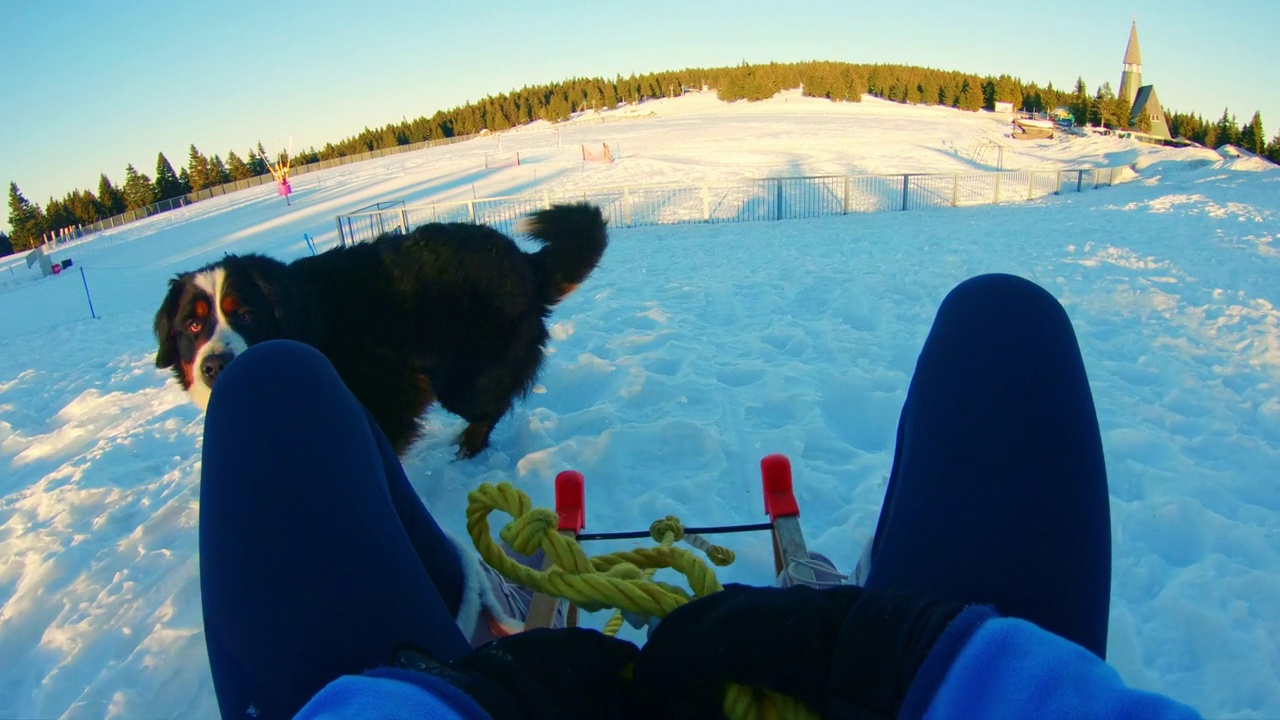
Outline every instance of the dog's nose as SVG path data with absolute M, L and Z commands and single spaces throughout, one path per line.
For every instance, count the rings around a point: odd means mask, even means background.
M 209 355 L 204 358 L 200 368 L 203 381 L 207 386 L 211 387 L 214 381 L 218 376 L 234 358 L 234 354 L 230 352 L 224 352 Z

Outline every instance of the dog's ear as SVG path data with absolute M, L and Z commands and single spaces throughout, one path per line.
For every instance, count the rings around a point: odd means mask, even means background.
M 178 311 L 178 307 L 184 287 L 184 283 L 180 276 L 170 279 L 169 288 L 165 298 L 155 317 L 153 329 L 157 342 L 156 367 L 165 368 L 175 366 L 179 359 L 176 339 L 172 335 L 171 330 Z
M 314 345 L 320 339 L 322 328 L 311 304 L 311 296 L 304 284 L 297 279 L 290 266 L 270 258 L 261 258 L 266 261 L 254 264 L 250 276 L 270 303 L 272 311 L 282 337 Z

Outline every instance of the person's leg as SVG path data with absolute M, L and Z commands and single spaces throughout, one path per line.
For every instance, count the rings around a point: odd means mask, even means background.
M 1064 309 L 1048 292 L 1026 280 L 1008 275 L 985 275 L 963 282 L 943 301 L 920 356 L 900 418 L 895 459 L 872 548 L 866 587 L 930 594 L 961 601 L 993 604 L 1004 615 L 1026 619 L 1105 657 L 1109 605 L 1111 556 L 1108 489 L 1097 416 L 1076 338 Z
M 215 384 L 205 424 L 199 526 L 201 589 L 207 647 L 219 705 L 225 717 L 291 717 L 318 689 L 342 674 L 355 673 L 386 663 L 397 643 L 412 643 L 444 662 L 462 655 L 471 647 L 454 621 L 463 591 L 463 572 L 458 553 L 418 500 L 386 438 L 319 352 L 298 342 L 274 341 L 252 347 L 230 364 Z

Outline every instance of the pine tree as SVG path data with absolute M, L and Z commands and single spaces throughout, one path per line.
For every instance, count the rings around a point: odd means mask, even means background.
M 742 90 L 740 77 L 735 74 L 731 73 L 722 78 L 717 89 L 717 98 L 723 102 L 732 102 L 742 99 L 744 95 Z
M 1087 125 L 1090 121 L 1090 110 L 1092 104 L 1082 77 L 1078 77 L 1078 79 L 1069 102 L 1068 108 L 1072 115 L 1076 124 L 1081 125 Z
M 833 89 L 831 79 L 825 68 L 813 68 L 802 75 L 802 95 L 810 97 L 832 99 L 833 95 Z
M 931 75 L 927 75 L 920 83 L 919 85 L 922 102 L 927 105 L 933 105 L 941 103 L 940 97 L 941 89 L 936 79 Z
M 45 219 L 45 225 L 47 230 L 55 232 L 69 227 L 73 227 L 76 223 L 74 216 L 70 211 L 65 202 L 51 198 L 46 204 L 44 209 Z
M 122 191 L 115 187 L 105 174 L 101 174 L 98 191 L 99 215 L 103 218 L 113 217 L 126 211 L 125 199 Z
M 1199 141 L 1206 147 L 1214 149 L 1220 147 L 1222 143 L 1218 143 L 1218 126 L 1215 124 L 1210 124 L 1206 123 L 1203 128 L 1201 135 L 1203 139 Z
M 155 185 L 155 197 L 156 201 L 168 200 L 184 194 L 182 184 L 172 166 L 162 151 L 157 158 Z
M 1266 147 L 1265 152 L 1266 157 L 1275 163 L 1280 164 L 1280 132 L 1278 132 L 1276 136 L 1270 141 Z
M 1152 121 L 1150 115 L 1146 113 L 1142 113 L 1133 121 L 1132 128 L 1143 133 L 1150 133 L 1152 128 Z M 1128 101 L 1122 98 L 1121 100 L 1125 106 L 1129 105 Z
M 1023 102 L 1022 90 L 1019 83 L 1011 77 L 1007 75 L 1001 75 L 995 82 L 993 88 L 993 101 L 1008 102 L 1012 103 L 1015 108 L 1022 106 Z
M 73 219 L 74 224 L 79 225 L 91 224 L 102 219 L 100 203 L 93 193 L 89 191 L 76 190 L 67 196 L 64 202 Z
M 973 77 L 971 78 L 966 78 L 961 89 L 959 99 L 958 108 L 962 110 L 973 111 L 981 110 L 985 101 L 982 84 L 978 78 Z
M 253 177 L 267 174 L 270 172 L 264 157 L 265 153 L 262 149 L 262 144 L 258 142 L 258 152 L 251 148 L 248 155 L 248 160 L 246 164 Z M 337 157 L 338 155 L 332 156 Z
M 863 95 L 867 92 L 867 79 L 863 72 L 846 65 L 838 74 L 838 86 L 841 93 L 841 99 L 851 102 L 860 103 Z
M 250 178 L 254 175 L 247 165 L 234 150 L 229 151 L 227 162 L 227 170 L 231 181 L 238 181 Z
M 1142 132 L 1149 132 L 1151 125 L 1150 118 L 1147 113 L 1142 113 L 1140 117 L 1134 119 L 1131 104 L 1126 98 L 1116 97 L 1109 100 L 1112 117 L 1115 123 L 1114 127 L 1118 129 L 1137 129 Z
M 1193 113 L 1188 114 L 1174 114 L 1175 121 L 1171 128 L 1171 133 L 1176 137 L 1184 137 L 1194 142 L 1207 147 L 1211 145 L 1208 137 L 1212 128 L 1204 120 L 1200 115 Z
M 138 210 L 147 207 L 155 202 L 155 188 L 151 180 L 147 175 L 138 172 L 130 163 L 126 169 L 126 179 L 123 190 L 128 210 Z
M 39 206 L 28 201 L 22 194 L 15 182 L 11 182 L 9 193 L 9 223 L 12 233 L 10 240 L 15 250 L 24 250 L 36 247 L 42 241 L 42 237 L 47 230 L 44 215 Z
M 209 160 L 201 154 L 193 143 L 189 151 L 189 161 L 187 167 L 189 186 L 192 192 L 197 192 L 217 183 L 210 181 Z
M 1131 107 L 1128 101 L 1117 97 L 1108 82 L 1104 82 L 1098 89 L 1091 104 L 1090 113 L 1090 123 L 1111 129 L 1122 129 L 1130 127 Z
M 220 156 L 215 154 L 209 161 L 208 170 L 208 179 L 210 187 L 224 184 L 230 181 L 230 176 L 227 168 Z
M 1255 111 L 1250 122 L 1241 128 L 1240 141 L 1240 146 L 1244 149 L 1257 155 L 1264 155 L 1266 148 L 1265 136 L 1259 111 Z
M 1053 84 L 1051 81 L 1045 89 L 1041 90 L 1039 94 L 1041 109 L 1046 112 L 1051 112 L 1064 105 L 1061 92 L 1054 88 Z
M 1240 145 L 1240 127 L 1236 124 L 1235 117 L 1229 113 L 1229 109 L 1224 109 L 1223 115 L 1216 125 L 1216 132 L 1213 147 L 1217 148 L 1227 144 Z

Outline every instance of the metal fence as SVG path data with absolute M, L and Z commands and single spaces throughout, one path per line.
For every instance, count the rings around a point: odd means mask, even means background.
M 599 189 L 587 192 L 508 196 L 454 202 L 367 209 L 336 217 L 340 242 L 345 245 L 371 240 L 384 233 L 405 233 L 422 224 L 434 222 L 460 222 L 485 224 L 512 235 L 517 219 L 558 202 L 589 201 L 599 206 L 613 228 L 671 224 L 743 222 L 807 218 L 835 215 L 981 205 L 1020 201 L 1114 185 L 1124 166 L 1103 168 L 1029 171 L 996 171 L 947 174 L 919 174 L 770 178 L 731 184 L 643 185 Z

